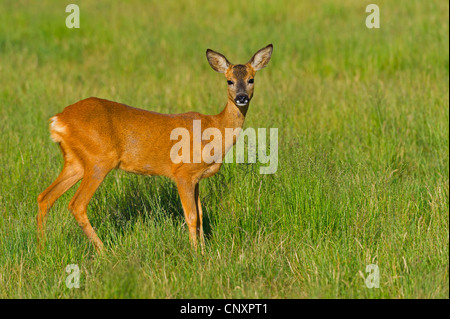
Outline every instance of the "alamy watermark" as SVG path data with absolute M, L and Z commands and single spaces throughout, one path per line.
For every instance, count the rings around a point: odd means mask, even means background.
M 370 4 L 366 6 L 365 12 L 370 13 L 367 17 L 365 21 L 366 27 L 370 29 L 375 28 L 380 28 L 380 10 L 378 5 L 374 4 Z M 76 4 L 70 4 L 66 6 L 65 12 L 70 13 L 66 18 L 66 24 L 67 28 L 80 28 L 80 7 Z
M 369 274 L 365 280 L 366 287 L 370 289 L 375 288 L 380 288 L 380 273 L 378 265 L 374 264 L 370 264 L 366 266 L 366 273 L 370 273 Z
M 179 127 L 172 130 L 169 139 L 177 141 L 171 148 L 170 153 L 170 157 L 173 163 L 205 163 L 209 164 L 214 163 L 230 163 L 234 162 L 233 144 L 236 140 L 236 163 L 256 163 L 257 159 L 259 163 L 268 165 L 260 167 L 260 174 L 273 174 L 277 171 L 278 165 L 278 128 L 270 128 L 268 134 L 266 128 L 258 128 L 257 131 L 253 128 L 248 128 L 244 130 L 240 128 L 226 128 L 222 131 L 214 127 L 209 127 L 203 130 L 201 126 L 201 120 L 193 120 L 192 134 L 187 128 Z M 247 139 L 247 161 L 245 161 L 245 136 Z M 267 146 L 267 136 L 269 139 L 269 149 Z
M 66 266 L 65 270 L 69 275 L 67 276 L 65 281 L 66 287 L 70 289 L 75 288 L 80 288 L 80 270 L 78 265 L 76 264 L 70 264 Z
M 80 10 L 78 5 L 74 4 L 70 4 L 66 6 L 66 10 L 64 10 L 68 13 L 70 12 L 66 19 L 66 24 L 67 28 L 80 28 Z
M 367 16 L 365 23 L 367 28 L 371 29 L 374 28 L 380 28 L 380 10 L 377 4 L 368 4 L 366 8 L 366 12 L 370 13 L 372 13 Z

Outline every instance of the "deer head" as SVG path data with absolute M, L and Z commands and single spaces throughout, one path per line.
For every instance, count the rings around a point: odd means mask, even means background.
M 235 65 L 229 62 L 225 56 L 219 53 L 209 49 L 205 52 L 209 63 L 214 70 L 221 73 L 224 73 L 228 84 L 228 98 L 238 106 L 247 106 L 252 98 L 254 90 L 254 81 L 255 73 L 266 66 L 270 60 L 273 49 L 272 43 L 261 49 L 254 54 L 250 61 L 245 64 L 237 64 Z

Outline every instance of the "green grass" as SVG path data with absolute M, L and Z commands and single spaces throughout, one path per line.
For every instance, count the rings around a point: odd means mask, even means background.
M 445 1 L 377 1 L 381 15 L 381 29 L 365 28 L 365 1 L 239 1 L 182 3 L 178 1 L 80 1 L 81 29 L 66 29 L 65 3 L 58 1 L 9 1 L 0 3 L 0 298 L 449 298 L 449 4 Z M 110 174 L 92 199 L 88 212 L 92 224 L 106 245 L 107 253 L 98 257 L 67 208 L 76 186 L 58 200 L 47 219 L 47 248 L 39 254 L 35 234 L 38 195 L 56 178 L 63 164 L 59 148 L 50 140 L 47 120 L 68 105 L 92 95 L 159 112 L 176 113 L 192 110 L 215 115 L 226 103 L 226 81 L 209 67 L 204 54 L 207 47 L 225 54 L 232 63 L 245 63 L 257 49 L 273 42 L 275 51 L 268 67 L 257 74 L 255 94 L 244 127 L 279 128 L 279 167 L 275 175 L 259 175 L 259 164 L 224 164 L 217 175 L 200 183 L 208 239 L 204 256 L 192 252 L 175 185 L 165 178 L 136 176 L 117 171 Z M 65 285 L 67 264 L 78 264 L 81 270 L 81 289 L 68 289 Z M 380 289 L 368 289 L 364 283 L 367 264 L 378 264 L 380 271 Z

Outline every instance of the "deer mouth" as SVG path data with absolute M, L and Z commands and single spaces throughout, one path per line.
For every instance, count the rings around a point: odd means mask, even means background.
M 248 104 L 250 100 L 248 96 L 246 95 L 239 95 L 235 97 L 235 102 L 237 106 L 244 106 L 248 105 Z

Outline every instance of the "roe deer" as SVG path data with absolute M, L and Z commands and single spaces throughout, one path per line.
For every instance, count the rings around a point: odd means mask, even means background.
M 50 119 L 50 131 L 52 140 L 59 144 L 64 158 L 64 165 L 62 171 L 53 183 L 38 196 L 39 211 L 37 217 L 38 240 L 40 248 L 43 242 L 46 215 L 56 200 L 82 178 L 81 184 L 69 204 L 69 209 L 86 235 L 98 251 L 103 250 L 103 244 L 96 234 L 87 217 L 87 206 L 94 193 L 111 170 L 117 168 L 130 172 L 146 175 L 160 175 L 168 177 L 175 181 L 181 201 L 189 231 L 190 243 L 196 248 L 198 235 L 203 253 L 204 241 L 202 219 L 202 211 L 199 194 L 199 183 L 201 179 L 212 176 L 220 169 L 222 160 L 226 153 L 236 142 L 237 136 L 233 136 L 232 141 L 223 141 L 222 146 L 223 151 L 219 160 L 208 163 L 202 159 L 199 163 L 175 163 L 170 159 L 171 148 L 177 142 L 170 139 L 171 131 L 177 128 L 187 129 L 190 133 L 190 143 L 193 144 L 193 120 L 201 120 L 202 130 L 216 127 L 223 135 L 226 128 L 238 129 L 242 128 L 254 89 L 254 77 L 256 72 L 266 66 L 270 59 L 274 47 L 270 44 L 254 54 L 248 63 L 232 65 L 223 54 L 207 49 L 206 55 L 210 65 L 216 71 L 225 74 L 228 85 L 228 101 L 222 112 L 216 115 L 205 115 L 194 112 L 179 114 L 162 114 L 135 108 L 111 101 L 92 97 L 80 101 L 67 107 L 61 112 Z M 192 159 L 193 146 L 190 150 Z

